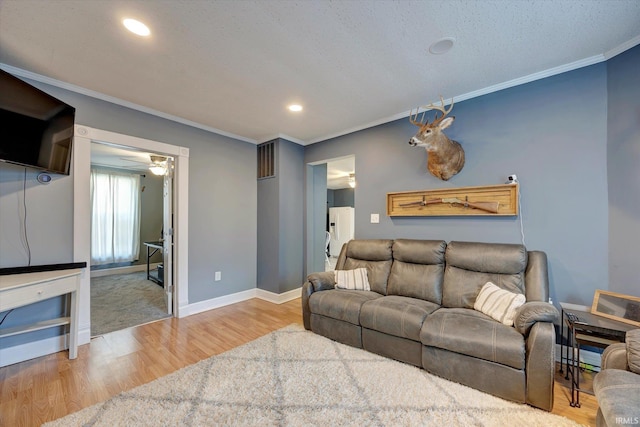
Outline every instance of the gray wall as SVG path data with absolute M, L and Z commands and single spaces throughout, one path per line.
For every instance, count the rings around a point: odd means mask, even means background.
M 304 218 L 304 147 L 280 138 L 279 150 L 280 198 L 279 232 L 280 246 L 279 250 L 280 258 L 280 281 L 277 293 L 282 293 L 300 287 L 305 279 L 303 274 L 304 266 L 304 240 L 303 236 Z
M 305 175 L 305 192 L 306 196 L 305 209 L 305 232 L 304 236 L 305 242 L 305 274 L 317 271 L 324 271 L 325 267 L 325 238 L 327 227 L 327 164 L 324 163 L 316 165 L 307 165 Z
M 258 180 L 257 187 L 257 287 L 275 293 L 279 287 L 279 238 L 280 230 L 279 213 L 280 209 L 279 172 L 280 163 L 278 158 L 280 149 L 279 139 L 274 141 L 276 165 L 276 172 L 275 176 Z
M 72 252 L 73 248 L 73 235 L 70 231 L 73 225 L 73 178 L 69 176 L 50 174 L 53 180 L 47 185 L 38 184 L 36 178 L 40 171 L 27 168 L 25 181 L 25 167 L 0 162 L 0 267 L 28 266 L 28 257 L 23 225 L 26 203 L 26 224 L 28 240 L 31 253 L 32 265 L 73 262 Z M 26 192 L 22 190 L 26 185 Z
M 258 180 L 258 274 L 257 287 L 275 293 L 282 293 L 300 287 L 303 280 L 303 242 L 304 172 L 303 147 L 283 139 L 277 139 L 276 144 L 276 177 Z
M 39 171 L 27 168 L 25 182 L 25 168 L 0 162 L 0 267 L 28 266 L 29 262 L 24 235 L 24 204 L 26 203 L 26 222 L 27 238 L 31 252 L 31 265 L 37 265 L 73 262 L 73 235 L 70 231 L 73 225 L 73 177 L 51 174 L 53 180 L 47 185 L 39 184 L 36 179 Z M 45 320 L 60 316 L 63 311 L 63 298 L 55 298 L 17 309 L 8 314 L 2 326 L 4 328 Z M 54 328 L 11 337 L 0 338 L 0 347 L 8 347 L 16 344 L 58 335 L 62 332 Z M 6 312 L 1 312 L 0 320 L 5 316 Z
M 505 182 L 508 175 L 516 173 L 521 181 L 522 213 L 527 248 L 547 251 L 550 267 L 551 295 L 554 300 L 586 305 L 591 303 L 595 289 L 606 287 L 608 276 L 607 260 L 608 256 L 607 155 L 607 88 L 606 67 L 603 63 L 458 103 L 453 110 L 456 120 L 447 131 L 449 137 L 460 142 L 465 149 L 467 161 L 463 171 L 446 183 L 429 174 L 426 168 L 426 154 L 423 149 L 410 147 L 407 142 L 417 129 L 404 119 L 309 146 L 305 153 L 305 162 L 313 162 L 354 154 L 358 173 L 355 238 L 411 238 L 520 243 L 520 218 L 474 218 L 470 217 L 414 218 L 392 218 L 385 216 L 386 193 L 398 191 L 497 184 Z M 380 213 L 380 224 L 369 224 L 370 213 Z
M 146 264 L 147 247 L 142 242 L 155 241 L 160 240 L 163 226 L 163 177 L 147 172 L 141 179 L 141 185 L 144 189 L 140 194 L 141 208 L 140 237 L 140 249 L 139 258 L 134 264 Z M 150 262 L 162 262 L 162 251 L 159 250 L 156 254 L 152 256 Z
M 256 161 L 256 149 L 254 145 L 187 126 L 37 82 L 29 82 L 35 86 L 68 103 L 76 108 L 76 123 L 92 127 L 186 147 L 190 149 L 189 172 L 189 304 L 233 293 L 256 288 L 256 222 L 257 200 L 255 167 Z M 56 178 L 49 186 L 38 186 L 33 180 L 35 173 L 31 172 L 27 190 L 30 237 L 34 264 L 72 262 L 72 206 L 73 176 Z M 20 168 L 0 164 L 0 196 L 2 200 L 2 218 L 0 222 L 0 264 L 5 267 L 27 264 L 19 237 L 16 231 L 21 183 Z M 18 318 L 23 324 L 36 319 L 43 308 L 30 306 L 16 311 L 9 315 L 3 327 Z M 222 281 L 213 281 L 215 271 L 222 271 Z M 30 339 L 26 334 L 18 338 L 26 340 Z M 0 345 L 14 345 L 4 341 L 0 341 Z
M 609 216 L 609 290 L 640 297 L 640 275 L 638 265 L 640 249 L 640 45 L 636 47 L 613 58 L 608 63 L 608 137 L 607 153 L 608 159 Z

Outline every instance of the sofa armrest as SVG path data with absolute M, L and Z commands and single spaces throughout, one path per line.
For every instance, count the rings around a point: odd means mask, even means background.
M 617 344 L 612 344 L 606 347 L 602 354 L 601 359 L 602 360 L 601 365 L 601 369 L 612 369 L 629 370 L 627 362 L 627 352 L 625 343 L 615 343 Z
M 632 330 L 626 332 L 626 336 L 625 340 L 627 353 L 627 364 L 630 371 L 640 375 L 640 328 Z
M 310 315 L 309 298 L 314 292 L 332 289 L 335 289 L 335 273 L 331 271 L 329 272 L 319 272 L 308 275 L 307 280 L 303 285 L 301 299 L 302 307 L 303 323 L 306 330 L 311 330 L 310 321 Z
M 313 285 L 308 281 L 303 284 L 302 289 L 301 301 L 303 322 L 305 329 L 311 330 L 310 321 L 310 314 L 309 299 L 311 295 L 314 292 Z
M 531 405 L 549 411 L 553 410 L 554 396 L 555 352 L 555 329 L 553 324 L 549 322 L 537 322 L 531 327 L 529 335 L 526 341 L 526 402 Z
M 335 274 L 332 270 L 327 272 L 318 272 L 308 275 L 307 281 L 313 285 L 314 291 L 319 291 L 333 289 L 335 288 Z
M 553 305 L 545 302 L 533 301 L 535 302 L 528 302 L 519 307 L 516 313 L 514 321 L 514 326 L 517 331 L 526 336 L 528 335 L 533 325 L 538 322 L 542 322 L 555 323 L 559 317 L 559 312 Z

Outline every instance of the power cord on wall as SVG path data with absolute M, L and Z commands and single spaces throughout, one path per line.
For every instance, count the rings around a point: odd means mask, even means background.
M 28 259 L 28 266 L 32 265 L 31 264 L 31 254 L 30 245 L 28 240 L 27 217 L 26 187 L 27 177 L 27 169 L 26 166 L 24 171 L 23 186 L 23 207 L 24 211 L 23 222 L 23 234 L 25 246 L 27 251 Z M 0 321 L 0 325 L 2 325 L 8 316 L 14 309 L 9 309 L 5 314 Z
M 0 324 L 1 326 L 4 322 L 6 318 L 14 309 L 9 309 L 11 310 L 8 310 L 2 319 L 1 321 L 0 319 Z
M 24 241 L 25 241 L 28 258 L 28 266 L 32 265 L 31 264 L 31 252 L 29 243 L 28 239 L 27 218 L 27 212 L 26 191 L 27 169 L 25 166 L 23 185 L 23 204 L 24 210 L 23 223 Z
M 525 236 L 523 222 L 523 213 L 521 200 L 522 198 L 522 193 L 520 188 L 519 186 L 518 197 L 518 207 L 520 222 L 520 228 L 522 243 L 522 245 L 526 247 L 525 240 Z

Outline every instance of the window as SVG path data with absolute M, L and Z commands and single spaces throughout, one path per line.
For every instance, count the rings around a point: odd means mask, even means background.
M 114 171 L 91 170 L 91 200 L 92 208 L 91 231 L 91 264 L 96 265 L 134 261 L 138 259 L 140 246 L 140 175 Z

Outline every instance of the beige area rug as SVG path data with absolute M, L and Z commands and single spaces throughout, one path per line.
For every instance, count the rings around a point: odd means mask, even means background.
M 305 330 L 299 325 L 291 325 L 237 348 L 202 361 L 147 384 L 120 394 L 107 401 L 50 423 L 45 426 L 211 426 L 226 425 L 249 426 L 538 426 L 577 426 L 573 421 L 525 405 L 512 403 L 426 373 L 421 369 L 340 344 Z

